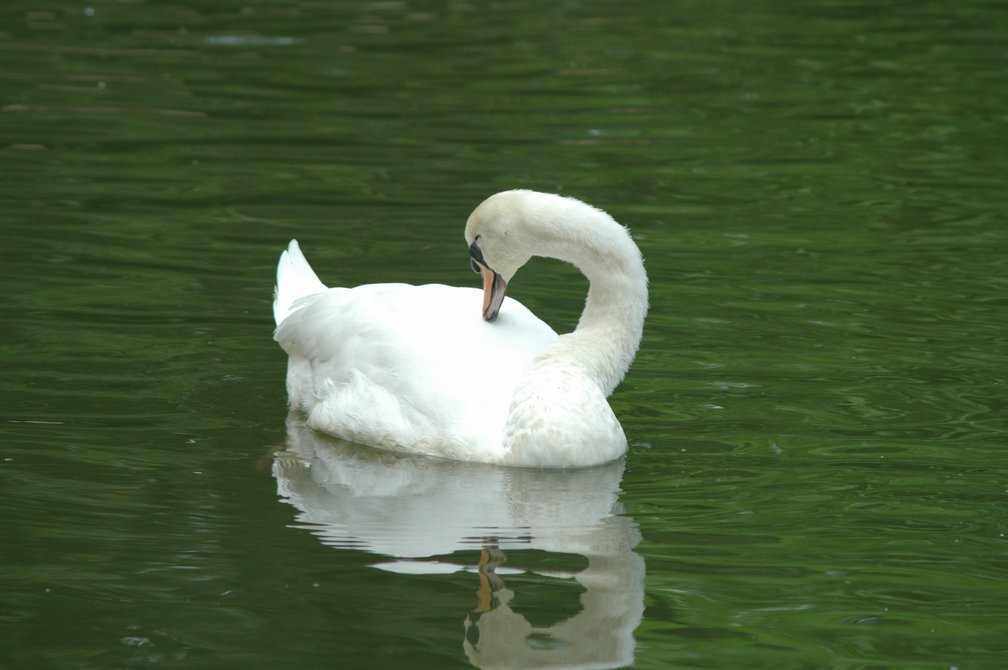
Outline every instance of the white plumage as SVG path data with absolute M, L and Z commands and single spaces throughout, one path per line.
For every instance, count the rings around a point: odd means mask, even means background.
M 325 288 L 293 240 L 280 258 L 273 311 L 278 325 L 275 338 L 289 355 L 287 386 L 291 407 L 305 412 L 308 426 L 344 439 L 376 447 L 470 461 L 545 467 L 581 467 L 614 460 L 626 451 L 626 438 L 606 399 L 624 375 L 637 350 L 647 306 L 647 282 L 640 254 L 626 230 L 603 212 L 572 198 L 521 190 L 499 193 L 483 202 L 468 219 L 466 232 L 474 267 L 484 275 L 484 290 L 437 285 L 375 284 L 346 288 Z M 517 301 L 503 297 L 509 280 L 532 255 L 557 258 L 577 265 L 591 282 L 585 309 L 575 332 L 560 336 Z

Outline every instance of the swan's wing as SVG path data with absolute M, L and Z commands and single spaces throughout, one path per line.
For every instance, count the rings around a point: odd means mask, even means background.
M 438 446 L 420 447 L 423 452 L 456 457 L 464 456 L 450 449 L 468 449 L 489 436 L 498 441 L 513 389 L 535 355 L 556 338 L 555 332 L 516 301 L 507 300 L 498 321 L 489 324 L 481 318 L 482 294 L 476 289 L 435 285 L 373 284 L 347 289 L 338 287 L 294 301 L 293 310 L 276 330 L 276 339 L 291 356 L 287 384 L 292 404 L 306 411 L 313 425 L 348 439 L 383 446 L 412 448 L 411 443 L 439 442 Z

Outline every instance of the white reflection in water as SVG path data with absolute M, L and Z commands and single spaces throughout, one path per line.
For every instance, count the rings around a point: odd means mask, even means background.
M 288 420 L 288 449 L 276 455 L 273 468 L 280 497 L 298 509 L 297 521 L 327 545 L 370 552 L 384 557 L 373 566 L 402 574 L 476 573 L 478 583 L 476 608 L 465 615 L 464 653 L 478 668 L 615 668 L 633 663 L 634 632 L 643 617 L 644 559 L 632 551 L 641 539 L 635 521 L 622 514 L 618 494 L 623 462 L 576 471 L 550 471 L 508 468 L 397 455 L 332 440 L 309 429 L 293 414 Z M 507 576 L 520 574 L 545 579 L 573 579 L 581 586 L 577 613 L 549 626 L 535 626 L 509 605 L 517 594 L 506 586 Z M 588 567 L 568 572 L 521 567 L 522 550 L 544 551 L 585 557 Z M 443 558 L 461 552 L 479 551 L 479 562 L 473 566 Z

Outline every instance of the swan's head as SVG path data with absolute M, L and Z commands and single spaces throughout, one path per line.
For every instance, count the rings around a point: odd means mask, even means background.
M 548 195 L 530 191 L 514 190 L 495 194 L 479 205 L 469 217 L 465 231 L 466 240 L 469 245 L 470 260 L 473 270 L 482 275 L 484 289 L 483 316 L 488 322 L 496 319 L 510 281 L 521 266 L 528 262 L 533 254 L 529 244 L 535 242 L 534 236 L 529 234 L 527 212 L 534 199 Z

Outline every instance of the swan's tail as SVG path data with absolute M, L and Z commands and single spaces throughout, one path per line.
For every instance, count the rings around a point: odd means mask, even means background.
M 277 267 L 277 276 L 274 294 L 273 309 L 275 321 L 278 326 L 291 312 L 294 302 L 300 298 L 326 290 L 327 288 L 319 279 L 302 253 L 296 240 L 291 240 L 287 249 L 281 254 Z

